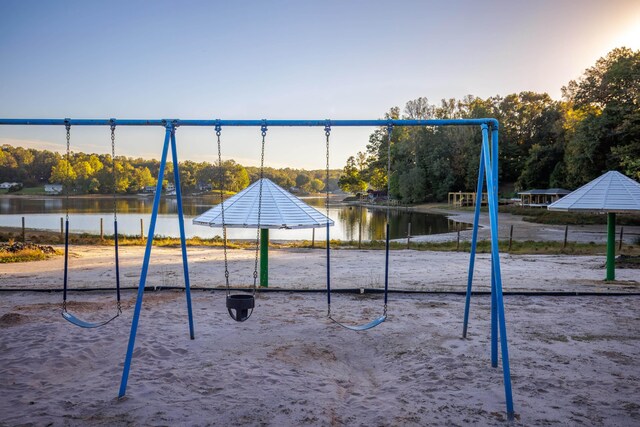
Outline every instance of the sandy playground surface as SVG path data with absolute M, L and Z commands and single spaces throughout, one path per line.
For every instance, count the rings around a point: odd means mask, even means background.
M 184 291 L 146 292 L 126 399 L 116 400 L 131 322 L 135 291 L 123 292 L 124 315 L 99 330 L 80 330 L 60 317 L 61 293 L 16 291 L 0 293 L 0 425 L 366 425 L 504 425 L 505 408 L 502 369 L 490 367 L 489 296 L 473 297 L 469 338 L 461 339 L 464 297 L 450 294 L 390 294 L 389 320 L 373 330 L 357 333 L 340 328 L 326 319 L 326 301 L 324 293 L 262 293 L 250 321 L 237 324 L 226 315 L 223 291 L 199 290 L 192 293 L 196 340 L 189 340 Z M 617 282 L 604 285 L 603 257 L 527 256 L 501 256 L 505 291 L 623 292 L 626 296 L 505 296 L 516 425 L 602 425 L 631 426 L 640 424 L 640 321 L 639 270 L 617 270 Z M 391 288 L 399 290 L 465 290 L 469 254 L 408 251 L 391 252 Z M 271 286 L 287 289 L 321 289 L 324 285 L 324 253 L 320 250 L 285 249 L 271 252 Z M 332 260 L 334 287 L 382 287 L 383 251 L 335 250 Z M 113 287 L 112 247 L 75 247 L 70 262 L 72 287 Z M 46 261 L 0 266 L 0 289 L 61 288 L 62 257 Z M 189 247 L 191 286 L 203 288 L 222 285 L 222 250 Z M 355 323 L 378 316 L 382 309 L 381 295 L 335 294 L 331 310 L 344 321 Z M 179 248 L 154 248 L 148 286 L 182 286 Z M 88 319 L 99 319 L 114 311 L 112 295 L 104 292 L 71 293 L 70 311 Z M 121 254 L 123 286 L 137 286 L 143 247 L 124 247 Z M 252 251 L 231 251 L 231 277 L 234 284 L 248 283 L 252 269 Z M 474 290 L 486 290 L 490 271 L 488 255 L 478 256 Z

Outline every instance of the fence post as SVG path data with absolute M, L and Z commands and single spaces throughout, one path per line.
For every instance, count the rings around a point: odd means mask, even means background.
M 621 227 L 620 232 L 620 237 L 619 246 L 618 250 L 621 251 L 623 242 L 623 235 L 624 227 Z
M 64 234 L 63 221 L 63 217 L 60 217 L 60 236 L 62 239 Z
M 566 225 L 565 228 L 564 236 L 563 249 L 566 248 L 568 239 L 568 225 Z
M 100 218 L 100 239 L 103 240 L 104 238 L 104 231 L 103 222 L 103 218 Z
M 312 238 L 311 247 L 314 248 L 315 248 L 315 228 L 312 228 Z
M 25 235 L 25 218 L 23 215 L 22 220 L 22 241 L 24 244 L 26 240 Z
M 512 223 L 510 226 L 509 241 L 508 250 L 510 251 L 512 247 L 513 235 L 513 231 L 514 227 Z
M 410 247 L 411 229 L 411 222 L 408 223 L 407 240 L 407 249 L 411 248 Z
M 143 220 L 144 219 L 140 218 L 140 237 L 142 241 L 144 239 L 144 235 Z
M 459 251 L 460 245 L 460 223 L 458 222 L 456 226 L 457 230 L 457 242 L 456 251 Z

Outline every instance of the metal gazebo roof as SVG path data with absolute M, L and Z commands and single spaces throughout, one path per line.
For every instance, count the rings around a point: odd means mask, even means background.
M 640 211 L 640 184 L 635 181 L 616 171 L 610 171 L 588 183 L 564 197 L 548 206 L 548 210 L 565 211 L 627 213 Z
M 326 227 L 328 219 L 330 225 L 334 225 L 334 221 L 277 185 L 267 178 L 262 178 L 262 199 L 260 221 L 260 229 L 279 229 L 283 228 L 294 229 Z M 225 223 L 226 227 L 243 228 L 258 228 L 259 180 L 232 197 L 224 201 L 224 209 Z M 222 227 L 222 206 L 218 204 L 193 220 L 194 224 L 215 227 Z

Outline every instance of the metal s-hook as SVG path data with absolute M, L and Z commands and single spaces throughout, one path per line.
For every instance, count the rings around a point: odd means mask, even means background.
M 324 126 L 325 136 L 329 137 L 331 130 L 331 121 L 328 119 L 326 119 L 325 122 L 325 128 Z
M 262 137 L 265 137 L 267 133 L 268 128 L 267 127 L 267 120 L 263 118 L 261 128 L 261 133 Z

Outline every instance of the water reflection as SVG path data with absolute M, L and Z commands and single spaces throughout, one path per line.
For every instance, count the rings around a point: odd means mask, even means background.
M 66 202 L 64 196 L 54 197 L 27 198 L 17 197 L 0 197 L 0 226 L 20 227 L 22 215 L 26 217 L 26 227 L 53 230 L 59 230 L 60 218 L 65 214 Z M 385 239 L 386 209 L 330 204 L 329 215 L 336 223 L 331 232 L 332 238 L 343 240 L 381 240 Z M 105 234 L 113 234 L 112 212 L 113 208 L 113 199 L 108 196 L 70 198 L 69 203 L 71 229 L 75 232 L 99 233 L 102 218 Z M 437 234 L 456 230 L 458 224 L 440 215 L 413 212 L 409 210 L 392 208 L 389 213 L 390 221 L 390 238 L 406 238 L 410 222 L 412 235 Z M 145 235 L 153 204 L 153 197 L 117 197 L 116 202 L 119 230 L 122 234 L 140 235 L 140 220 L 143 219 Z M 210 195 L 202 197 L 185 197 L 183 201 L 183 210 L 185 217 L 185 230 L 188 237 L 198 236 L 207 238 L 222 235 L 222 229 L 193 226 L 191 220 L 219 202 L 219 196 Z M 177 203 L 176 198 L 162 198 L 160 205 L 155 234 L 169 236 L 178 236 Z M 312 230 L 272 230 L 270 234 L 272 239 L 293 240 L 312 240 Z M 229 229 L 230 239 L 253 239 L 256 231 L 249 229 Z M 325 213 L 325 198 L 303 198 L 304 202 L 315 207 Z M 324 230 L 317 230 L 316 235 L 317 240 L 324 240 Z

